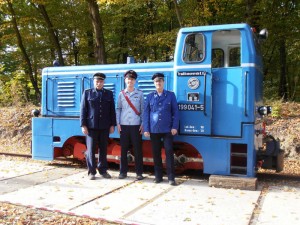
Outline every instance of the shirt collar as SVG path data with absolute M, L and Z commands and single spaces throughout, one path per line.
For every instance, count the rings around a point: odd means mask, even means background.
M 163 91 L 160 96 L 166 96 L 167 93 L 165 89 L 163 89 Z M 158 92 L 156 91 L 155 90 L 155 95 L 159 96 Z
M 97 88 L 93 88 L 93 91 L 96 92 L 100 91 L 105 92 L 105 89 L 103 88 L 100 90 L 95 89 Z
M 131 92 L 129 92 L 127 88 L 125 89 L 125 93 L 136 93 L 137 91 L 137 89 L 135 87 L 134 90 Z

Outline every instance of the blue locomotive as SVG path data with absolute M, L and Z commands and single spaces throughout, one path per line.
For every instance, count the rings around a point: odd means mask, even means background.
M 278 142 L 271 136 L 266 135 L 263 117 L 272 111 L 269 107 L 263 105 L 263 77 L 262 58 L 259 48 L 261 40 L 267 36 L 266 30 L 262 30 L 259 34 L 255 34 L 247 24 L 232 24 L 181 28 L 178 34 L 173 62 L 147 63 L 130 63 L 124 64 L 52 67 L 44 68 L 42 74 L 42 100 L 41 115 L 32 118 L 32 158 L 40 160 L 52 160 L 57 157 L 71 157 L 83 160 L 86 148 L 85 140 L 79 125 L 80 101 L 84 89 L 93 87 L 93 74 L 97 72 L 106 73 L 105 88 L 112 90 L 116 98 L 124 86 L 124 72 L 130 69 L 135 70 L 138 74 L 137 87 L 146 95 L 155 89 L 151 76 L 158 71 L 165 74 L 165 89 L 174 91 L 177 98 L 180 115 L 180 122 L 179 135 L 175 137 L 174 150 L 177 170 L 200 169 L 205 173 L 210 174 L 254 177 L 258 166 L 269 169 L 282 170 L 283 164 L 283 155 Z M 120 153 L 119 134 L 116 132 L 111 134 L 108 149 L 108 162 L 119 163 Z M 143 145 L 144 165 L 153 165 L 150 139 L 143 138 Z M 134 157 L 129 148 L 128 155 L 130 162 L 134 164 Z

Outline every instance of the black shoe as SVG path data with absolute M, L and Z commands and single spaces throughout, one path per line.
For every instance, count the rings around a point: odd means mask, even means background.
M 104 173 L 102 173 L 101 176 L 106 179 L 110 179 L 111 177 L 111 175 L 106 172 Z
M 124 179 L 128 176 L 125 174 L 121 174 L 123 173 L 119 174 L 118 178 L 120 179 Z
M 174 181 L 176 180 L 169 180 L 169 185 L 176 186 L 178 184 Z
M 136 178 L 138 180 L 143 180 L 145 178 L 141 175 L 137 175 Z
M 91 174 L 89 174 L 89 179 L 91 180 L 95 180 L 96 179 L 95 175 Z
M 163 181 L 163 179 L 158 179 L 156 178 L 152 181 L 155 183 L 159 183 Z

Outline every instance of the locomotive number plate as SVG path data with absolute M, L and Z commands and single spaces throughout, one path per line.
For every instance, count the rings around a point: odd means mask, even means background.
M 204 111 L 204 105 L 202 104 L 193 104 L 179 103 L 178 106 L 179 110 L 182 111 Z

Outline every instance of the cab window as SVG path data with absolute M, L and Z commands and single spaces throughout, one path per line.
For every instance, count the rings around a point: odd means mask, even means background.
M 240 66 L 241 63 L 240 62 L 241 56 L 240 51 L 240 47 L 233 47 L 235 48 L 230 48 L 229 51 L 229 66 L 232 67 Z
M 224 67 L 224 51 L 221 49 L 213 49 L 212 52 L 212 66 L 213 68 L 217 68 Z
M 211 60 L 212 66 L 213 68 L 232 67 L 237 67 L 241 66 L 241 32 L 238 30 L 220 30 L 214 32 L 212 38 L 212 55 Z
M 194 33 L 186 36 L 185 41 L 183 55 L 183 61 L 187 63 L 194 62 L 198 62 L 203 61 L 204 57 L 204 53 L 205 51 L 204 47 L 205 45 L 204 41 L 204 37 L 202 34 L 198 33 Z

